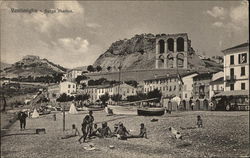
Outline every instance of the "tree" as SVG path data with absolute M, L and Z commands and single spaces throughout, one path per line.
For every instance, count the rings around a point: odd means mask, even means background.
M 100 99 L 101 100 L 103 105 L 105 105 L 107 101 L 108 101 L 110 97 L 108 93 L 103 94 L 105 95 L 100 96 L 99 100 Z
M 125 81 L 125 83 L 134 87 L 137 87 L 138 83 L 137 81 L 133 80 L 128 80 L 130 81 Z
M 99 73 L 102 69 L 102 67 L 98 65 L 96 68 L 96 69 Z
M 111 96 L 111 99 L 116 102 L 123 100 L 122 99 L 122 95 L 118 94 L 115 94 Z
M 90 64 L 87 68 L 88 71 L 90 72 L 94 72 L 95 70 L 93 66 L 91 65 Z
M 155 89 L 154 90 L 147 93 L 147 98 L 149 99 L 156 98 L 158 99 L 154 102 L 160 102 L 162 94 L 160 91 L 161 90 Z
M 76 101 L 83 101 L 88 100 L 90 96 L 87 94 L 84 94 L 80 95 L 76 95 L 74 99 Z
M 75 80 L 79 85 L 80 83 L 80 81 L 83 80 L 87 79 L 87 77 L 83 75 L 79 75 L 81 76 L 77 76 Z
M 57 102 L 64 102 L 73 101 L 74 100 L 74 96 L 70 96 L 65 93 L 64 93 L 60 95 L 59 98 L 56 99 Z

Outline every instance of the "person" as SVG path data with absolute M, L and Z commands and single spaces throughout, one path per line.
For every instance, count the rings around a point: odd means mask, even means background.
M 202 120 L 200 115 L 198 115 L 197 118 L 197 126 L 198 128 L 202 128 L 203 126 Z
M 26 126 L 26 119 L 28 116 L 24 111 L 20 111 L 18 114 L 18 118 L 20 122 L 20 130 L 24 130 Z
M 144 123 L 142 123 L 140 124 L 141 128 L 140 126 L 140 132 L 139 137 L 144 138 L 144 136 L 147 140 L 147 133 Z
M 91 136 L 94 136 L 101 137 L 101 128 L 98 128 L 97 124 L 94 124 L 93 130 L 91 134 Z
M 85 142 L 87 137 L 87 133 L 88 135 L 87 130 L 87 126 L 88 124 L 86 119 L 83 119 L 83 121 L 81 125 L 82 125 L 81 130 L 82 130 L 82 134 L 83 134 L 78 141 L 79 141 L 80 145 L 81 143 L 82 138 L 84 143 Z
M 101 137 L 110 137 L 112 133 L 108 125 L 107 126 L 107 122 L 103 122 L 102 124 L 101 133 Z
M 86 128 L 87 132 L 86 130 L 88 138 L 90 138 L 93 128 L 93 124 L 94 120 L 93 112 L 91 111 L 89 111 L 89 115 L 85 116 L 84 121 L 85 119 L 87 124 Z
M 140 126 L 140 131 L 139 135 L 131 135 L 125 137 L 127 138 L 144 138 L 144 136 L 147 140 L 147 134 L 146 129 L 144 123 L 141 123 Z
M 80 133 L 75 124 L 72 124 L 72 129 L 71 133 L 66 135 L 60 138 L 62 139 L 66 139 L 80 135 Z
M 117 135 L 118 139 L 125 140 L 128 138 L 126 137 L 130 135 L 126 128 L 123 124 L 123 122 L 122 124 L 120 121 L 119 126 L 116 133 L 117 133 Z
M 194 109 L 195 103 L 193 102 L 192 101 L 191 106 L 192 112 Z

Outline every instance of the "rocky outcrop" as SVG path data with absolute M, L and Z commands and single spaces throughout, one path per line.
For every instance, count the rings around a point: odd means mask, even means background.
M 152 34 L 143 34 L 139 35 L 136 35 L 130 39 L 126 39 L 117 41 L 111 44 L 107 51 L 100 55 L 96 61 L 95 60 L 94 66 L 100 65 L 103 69 L 104 70 L 105 70 L 109 67 L 111 67 L 111 71 L 117 71 L 119 66 L 121 66 L 123 70 L 148 69 L 154 69 L 155 67 L 155 48 L 156 36 Z M 205 68 L 207 64 L 202 60 L 194 53 L 189 53 L 188 56 L 188 67 L 191 68 L 197 68 L 201 67 Z
M 19 76 L 22 77 L 34 76 L 34 77 L 38 76 L 42 76 L 51 75 L 55 73 L 62 73 L 66 71 L 66 69 L 62 67 L 61 66 L 49 61 L 46 59 L 40 59 L 40 57 L 39 56 L 35 56 L 29 55 L 24 57 L 23 58 L 23 59 L 15 63 L 10 66 L 3 69 L 3 72 L 1 72 L 1 76 L 11 78 Z

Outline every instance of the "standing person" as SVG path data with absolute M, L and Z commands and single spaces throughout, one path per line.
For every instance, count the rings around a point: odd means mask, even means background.
M 198 115 L 197 118 L 197 126 L 198 128 L 202 128 L 203 126 L 202 120 L 200 115 Z
M 26 125 L 26 119 L 28 116 L 24 111 L 20 111 L 18 114 L 18 118 L 20 122 L 20 130 L 21 130 L 25 129 Z
M 92 132 L 94 119 L 93 112 L 91 111 L 89 111 L 89 115 L 85 116 L 84 120 L 86 120 L 87 125 L 86 129 L 87 129 L 86 133 L 87 131 L 87 137 L 88 135 L 89 139 Z
M 78 140 L 80 144 L 81 144 L 81 142 L 82 138 L 84 143 L 85 142 L 87 137 L 87 124 L 88 126 L 87 121 L 84 117 L 82 124 L 82 129 L 81 127 L 82 133 L 84 135 L 81 136 L 79 140 Z

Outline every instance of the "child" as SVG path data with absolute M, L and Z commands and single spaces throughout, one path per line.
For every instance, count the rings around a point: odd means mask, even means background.
M 182 139 L 182 135 L 179 133 L 181 132 L 179 132 L 172 127 L 171 128 L 170 126 L 169 131 L 171 131 L 171 132 L 174 136 L 176 139 Z
M 101 137 L 101 128 L 98 128 L 97 124 L 94 124 L 94 126 L 93 130 L 91 134 L 91 136 L 94 136 Z
M 146 129 L 143 122 L 142 124 L 141 122 L 140 127 L 141 125 L 139 137 L 144 138 L 144 136 L 147 140 L 147 134 Z
M 202 128 L 203 127 L 202 120 L 200 115 L 198 115 L 197 118 L 197 126 L 198 128 Z

